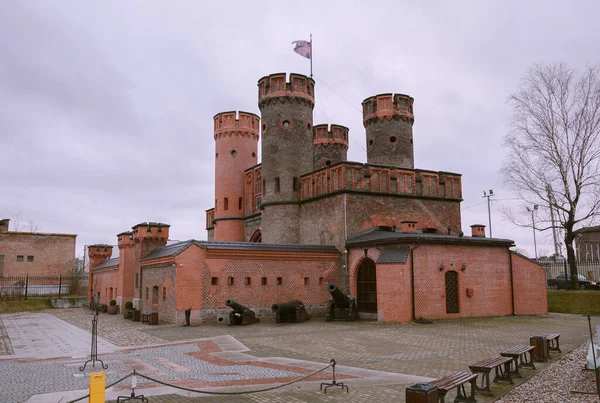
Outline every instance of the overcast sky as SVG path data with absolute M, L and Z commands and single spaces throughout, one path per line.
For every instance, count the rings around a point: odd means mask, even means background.
M 241 110 L 257 113 L 257 82 L 260 77 L 277 72 L 309 73 L 309 62 L 292 51 L 291 41 L 307 39 L 312 31 L 314 40 L 313 63 L 317 94 L 314 123 L 338 123 L 350 128 L 349 160 L 366 162 L 365 135 L 360 111 L 362 99 L 381 93 L 405 93 L 414 97 L 415 168 L 463 173 L 462 227 L 468 235 L 471 223 L 489 224 L 483 190 L 493 189 L 497 196 L 491 208 L 493 236 L 509 238 L 533 255 L 532 229 L 520 229 L 502 219 L 500 206 L 520 206 L 513 193 L 503 185 L 498 172 L 507 151 L 502 146 L 511 112 L 507 97 L 518 88 L 520 78 L 533 63 L 568 62 L 575 70 L 600 61 L 599 3 L 592 1 L 431 1 L 305 1 L 292 3 L 279 1 L 143 1 L 0 1 L 0 218 L 9 218 L 20 210 L 20 222 L 33 221 L 43 232 L 78 233 L 77 256 L 81 255 L 84 245 L 96 243 L 116 244 L 116 234 L 144 220 L 171 223 L 171 239 L 206 239 L 205 210 L 214 206 L 214 148 L 212 116 L 222 111 Z M 539 254 L 553 253 L 550 233 L 537 235 Z

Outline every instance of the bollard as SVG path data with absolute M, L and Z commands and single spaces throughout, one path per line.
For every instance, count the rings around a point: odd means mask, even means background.
M 101 372 L 94 372 L 90 374 L 89 397 L 89 403 L 105 403 L 105 374 L 102 370 Z
M 437 387 L 430 384 L 416 384 L 406 388 L 406 392 L 405 399 L 406 403 L 438 403 L 438 398 Z
M 547 361 L 549 357 L 549 348 L 548 341 L 544 338 L 540 336 L 532 336 L 530 339 L 530 346 L 534 346 L 533 355 L 533 359 L 537 361 Z

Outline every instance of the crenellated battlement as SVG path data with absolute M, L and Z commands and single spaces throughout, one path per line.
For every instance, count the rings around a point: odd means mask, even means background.
M 258 89 L 259 87 L 258 98 L 259 106 L 263 103 L 269 100 L 287 97 L 292 97 L 302 99 L 314 105 L 314 80 L 307 76 L 295 73 L 290 73 L 289 80 L 286 80 L 286 73 L 276 73 L 261 78 L 258 82 Z
M 413 107 L 414 99 L 408 95 L 402 94 L 390 94 L 381 94 L 367 98 L 362 102 L 363 108 L 363 123 L 365 127 L 374 122 L 383 120 L 384 119 L 392 120 L 396 117 L 413 123 L 414 119 Z
M 95 244 L 88 246 L 88 257 L 98 259 L 109 259 L 112 255 L 113 246 L 105 244 Z
M 243 136 L 248 136 L 258 141 L 260 128 L 260 117 L 257 115 L 252 113 L 240 111 L 229 111 L 219 113 L 214 116 L 214 136 L 215 140 L 220 137 L 226 135 L 239 134 Z
M 157 238 L 168 240 L 169 233 L 169 229 L 170 225 L 168 224 L 157 222 L 143 222 L 132 227 L 132 231 L 133 239 L 136 241 L 147 239 Z
M 462 200 L 461 174 L 411 169 L 404 169 L 396 167 L 363 164 L 351 162 L 343 162 L 326 167 L 305 175 L 301 176 L 301 201 L 341 191 L 352 191 L 372 193 L 379 193 L 456 200 Z
M 348 147 L 348 135 L 349 129 L 344 126 L 333 124 L 330 127 L 327 123 L 313 126 L 313 142 L 315 147 L 330 146 L 335 146 L 347 149 Z
M 120 249 L 126 246 L 130 246 L 134 245 L 133 234 L 131 231 L 127 231 L 117 234 L 118 244 L 118 245 Z

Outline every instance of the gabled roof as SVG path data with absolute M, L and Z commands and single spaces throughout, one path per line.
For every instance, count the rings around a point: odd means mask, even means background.
M 107 259 L 96 266 L 91 269 L 93 270 L 103 268 L 118 266 L 119 262 L 119 258 L 117 257 L 115 258 Z
M 336 253 L 339 254 L 339 250 L 333 246 L 310 245 L 288 244 L 273 244 L 250 242 L 226 242 L 206 241 L 188 240 L 157 248 L 140 261 L 145 261 L 170 256 L 175 256 L 182 252 L 190 246 L 194 244 L 204 249 L 211 250 L 232 250 L 255 251 L 290 252 Z
M 347 238 L 346 246 L 355 246 L 379 244 L 390 244 L 402 242 L 405 243 L 433 243 L 456 244 L 490 245 L 509 246 L 513 244 L 513 240 L 507 239 L 463 236 L 442 234 L 424 233 L 401 233 L 398 229 L 389 231 L 377 227 Z
M 381 252 L 376 262 L 377 263 L 406 263 L 408 257 L 409 251 L 409 247 L 405 246 L 395 247 L 390 246 L 382 248 Z

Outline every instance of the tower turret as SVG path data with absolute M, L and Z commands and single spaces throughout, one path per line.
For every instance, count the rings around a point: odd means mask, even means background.
M 320 124 L 313 127 L 314 137 L 313 142 L 314 146 L 313 165 L 313 170 L 315 170 L 347 160 L 348 140 L 348 128 L 340 125 L 332 124 L 330 129 L 328 124 Z
M 214 241 L 244 241 L 244 170 L 257 164 L 257 151 L 259 136 L 259 117 L 254 114 L 240 111 L 238 116 L 234 111 L 220 113 L 214 116 L 215 162 L 215 188 Z
M 102 262 L 106 260 L 111 258 L 112 254 L 113 246 L 104 244 L 97 244 L 88 246 L 89 267 L 93 268 Z
M 312 126 L 314 102 L 314 80 L 306 76 L 292 73 L 287 82 L 285 73 L 279 73 L 261 78 L 258 82 L 258 98 L 262 121 L 262 177 L 263 181 L 262 216 L 262 241 L 266 243 L 299 243 L 300 237 L 299 224 L 300 176 L 313 170 L 313 130 Z
M 366 129 L 367 147 L 367 163 L 391 166 L 414 169 L 414 160 L 412 127 L 414 122 L 413 107 L 414 99 L 408 95 L 400 94 L 380 94 L 363 100 L 363 122 Z

